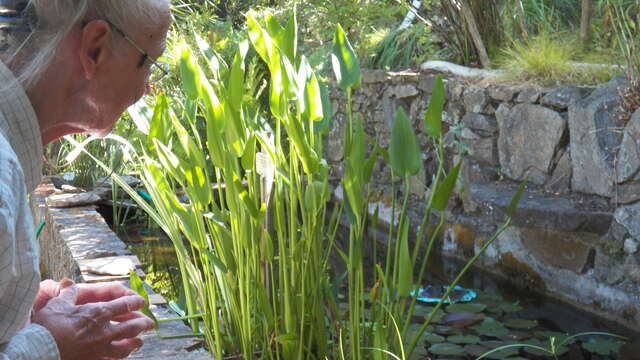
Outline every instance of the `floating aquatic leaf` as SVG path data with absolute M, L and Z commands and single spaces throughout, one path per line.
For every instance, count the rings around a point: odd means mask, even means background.
M 582 343 L 582 347 L 589 352 L 604 356 L 613 355 L 617 354 L 624 343 L 620 341 L 604 339 L 605 340 L 592 340 L 594 339 Z
M 498 351 L 491 354 L 486 357 L 488 359 L 492 359 L 503 360 L 508 357 L 518 355 L 520 351 L 520 349 L 516 347 L 512 347 L 504 349 Z
M 519 305 L 519 302 L 517 302 L 511 303 L 507 302 L 505 303 L 501 303 L 496 306 L 491 307 L 493 308 L 488 309 L 488 311 L 493 312 L 501 312 L 510 313 L 519 311 L 523 309 L 523 307 Z
M 453 326 L 453 327 L 462 328 L 474 325 L 479 323 L 484 320 L 485 316 L 479 313 L 465 312 L 459 312 L 455 313 L 450 313 L 444 316 L 442 320 L 444 325 Z
M 447 337 L 447 341 L 457 344 L 476 344 L 480 342 L 481 341 L 480 337 L 473 335 L 458 335 L 454 336 Z
M 438 334 L 447 336 L 460 334 L 461 330 L 458 328 L 456 328 L 448 326 L 439 325 L 434 327 L 434 332 L 438 333 Z
M 485 353 L 489 351 L 489 349 L 488 348 L 478 344 L 471 344 L 464 346 L 464 348 L 465 352 L 474 357 L 478 357 Z
M 436 344 L 429 347 L 429 353 L 436 355 L 462 355 L 465 353 L 464 348 L 458 345 L 446 343 L 442 343 L 440 344 Z
M 533 334 L 542 339 L 546 344 L 550 344 L 551 338 L 555 338 L 555 344 L 559 344 L 564 342 L 571 335 L 565 333 L 550 331 L 538 331 Z M 576 338 L 572 338 L 566 342 L 566 346 L 572 344 L 576 342 Z
M 471 327 L 476 332 L 481 335 L 493 337 L 499 337 L 506 336 L 509 332 L 507 328 L 501 323 L 496 321 L 488 321 L 484 320 L 482 324 Z
M 485 310 L 486 309 L 486 305 L 478 303 L 472 303 L 468 304 L 454 304 L 447 306 L 446 311 L 449 313 L 460 312 L 464 312 L 479 313 Z
M 441 343 L 445 341 L 445 337 L 434 333 L 430 333 L 424 337 L 424 340 L 429 343 L 433 344 L 437 343 Z
M 501 340 L 510 341 L 514 341 L 521 342 L 525 340 L 529 339 L 533 337 L 533 334 L 530 332 L 515 330 L 511 330 L 507 336 L 501 338 Z
M 534 320 L 520 319 L 511 319 L 504 321 L 504 325 L 510 328 L 515 329 L 531 329 L 537 326 L 538 322 Z

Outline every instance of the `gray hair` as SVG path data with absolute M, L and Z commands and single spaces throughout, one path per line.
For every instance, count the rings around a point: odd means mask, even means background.
M 27 89 L 35 85 L 52 61 L 63 38 L 76 26 L 81 22 L 102 19 L 106 20 L 129 35 L 139 32 L 158 29 L 158 19 L 165 14 L 168 9 L 170 0 L 30 0 L 24 12 L 25 21 L 30 24 L 28 31 L 4 31 L 7 38 L 6 47 L 0 51 L 0 58 L 14 73 L 19 83 Z

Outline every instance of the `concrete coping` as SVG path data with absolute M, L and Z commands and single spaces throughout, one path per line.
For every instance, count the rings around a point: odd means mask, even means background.
M 31 205 L 36 223 L 45 220 L 46 224 L 39 239 L 41 258 L 41 264 L 44 268 L 48 277 L 57 280 L 68 278 L 78 282 L 93 283 L 111 281 L 118 281 L 129 287 L 129 270 L 135 270 L 142 279 L 145 275 L 139 259 L 128 251 L 127 247 L 108 226 L 94 206 L 63 208 L 49 208 L 46 204 L 46 197 L 52 193 L 52 184 L 43 183 L 35 192 Z M 154 330 L 141 335 L 145 345 L 137 352 L 130 355 L 129 359 L 152 359 L 165 360 L 171 359 L 190 360 L 211 359 L 212 355 L 204 350 L 201 339 L 195 338 L 161 339 Z M 159 320 L 177 317 L 166 305 L 166 300 L 160 295 L 154 292 L 149 285 L 145 284 L 149 295 L 150 309 Z M 160 323 L 159 333 L 164 337 L 192 333 L 181 321 Z

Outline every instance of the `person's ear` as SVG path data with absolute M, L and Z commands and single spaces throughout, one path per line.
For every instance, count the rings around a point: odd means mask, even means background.
M 79 48 L 79 55 L 84 74 L 87 79 L 92 79 L 95 75 L 103 66 L 112 54 L 111 43 L 112 29 L 106 21 L 100 20 L 95 20 L 84 24 L 82 29 Z

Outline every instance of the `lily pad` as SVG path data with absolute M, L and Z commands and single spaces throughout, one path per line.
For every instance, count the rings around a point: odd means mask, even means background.
M 485 353 L 489 351 L 489 349 L 488 348 L 478 344 L 468 344 L 470 345 L 465 345 L 464 348 L 465 352 L 474 357 L 478 357 Z
M 451 336 L 447 338 L 447 341 L 457 344 L 477 344 L 481 341 L 480 337 L 473 335 L 467 335 L 465 336 L 461 335 L 457 335 L 455 336 Z
M 511 302 L 505 302 L 495 305 L 488 309 L 489 312 L 498 312 L 511 313 L 519 311 L 523 309 L 523 307 L 519 305 L 519 302 L 509 303 Z
M 434 332 L 438 334 L 447 336 L 456 335 L 461 333 L 461 329 L 449 326 L 439 325 L 434 327 Z
M 464 355 L 464 348 L 458 345 L 447 343 L 443 343 L 439 344 L 436 344 L 429 347 L 429 353 L 436 355 L 455 355 L 453 356 Z
M 513 347 L 509 348 L 498 351 L 491 354 L 486 357 L 488 359 L 494 359 L 503 360 L 507 357 L 514 356 L 519 354 L 519 348 Z
M 504 321 L 504 325 L 510 328 L 515 329 L 532 329 L 538 325 L 538 322 L 534 320 L 518 319 L 510 319 Z
M 527 340 L 533 337 L 533 335 L 531 332 L 527 332 L 518 330 L 512 330 L 505 336 L 500 338 L 501 340 L 510 341 L 523 342 L 521 341 Z
M 506 336 L 509 332 L 507 328 L 501 323 L 496 321 L 488 321 L 485 319 L 482 324 L 471 327 L 476 332 L 481 335 L 492 337 L 501 337 Z
M 592 340 L 582 343 L 582 347 L 589 352 L 604 356 L 613 355 L 617 354 L 624 343 L 624 342 L 613 340 L 604 339 L 606 340 Z
M 437 334 L 431 333 L 424 337 L 425 341 L 432 344 L 441 343 L 445 341 L 445 337 Z
M 449 313 L 464 312 L 479 313 L 485 310 L 486 309 L 486 305 L 478 303 L 469 303 L 467 304 L 454 304 L 447 306 L 446 311 Z
M 485 317 L 484 315 L 479 313 L 465 312 L 449 313 L 443 317 L 442 322 L 445 325 L 460 328 L 471 326 L 479 323 L 483 321 Z
M 550 345 L 551 338 L 555 338 L 555 344 L 559 344 L 564 342 L 570 335 L 565 333 L 550 331 L 538 331 L 533 334 L 545 340 L 547 345 Z M 564 344 L 569 345 L 576 342 L 576 338 L 572 338 Z

